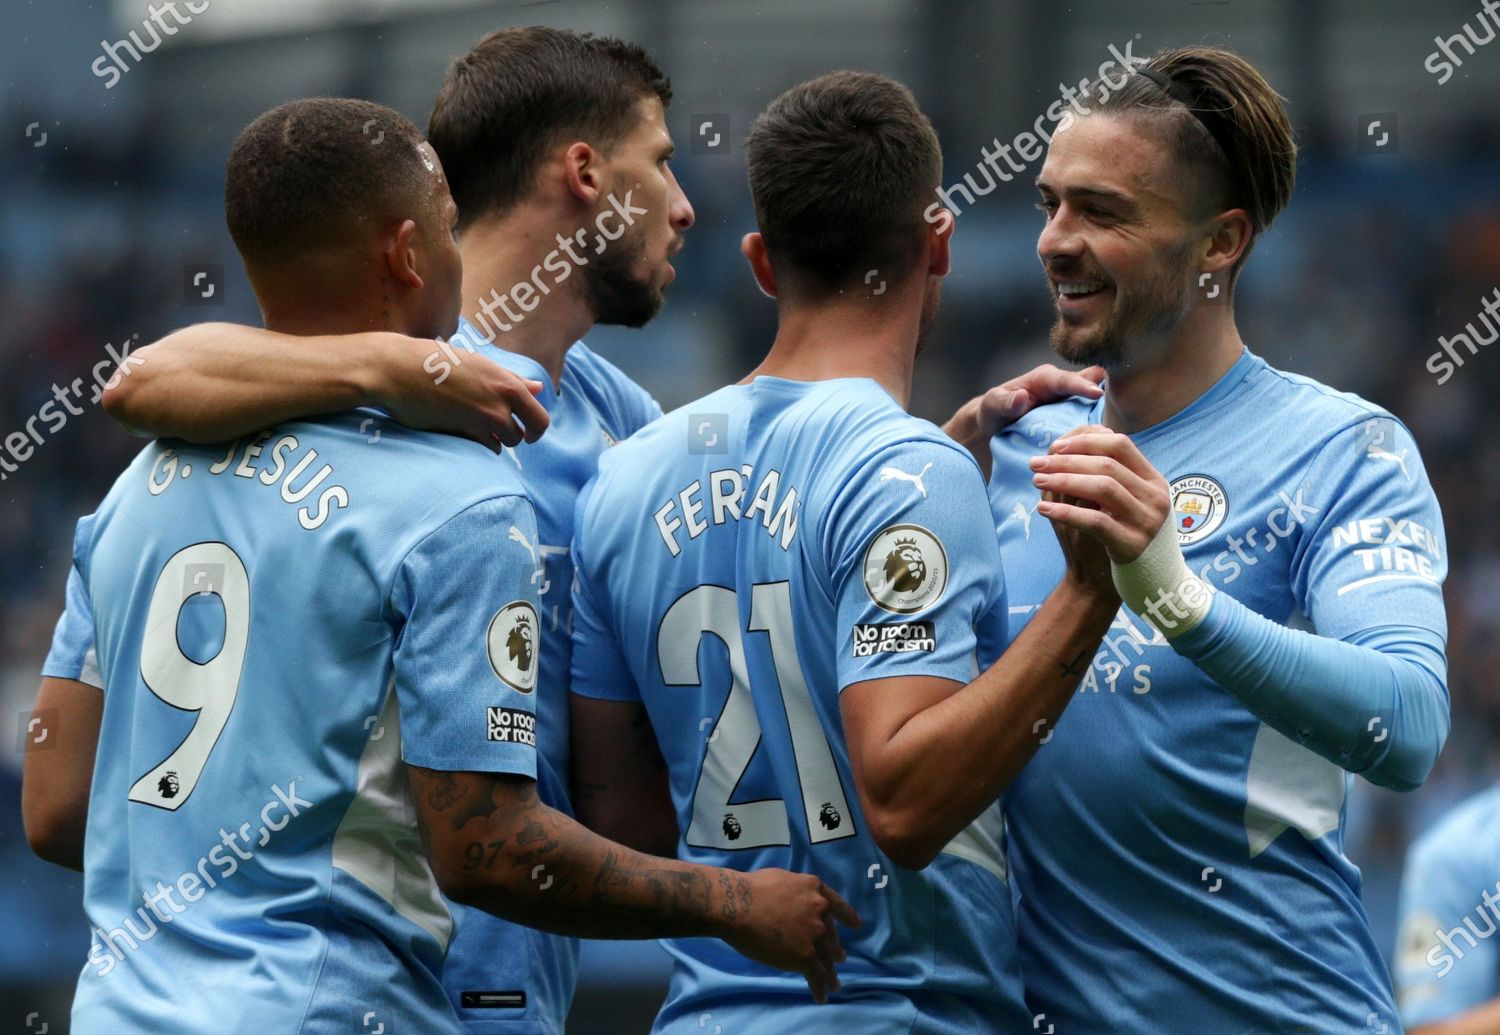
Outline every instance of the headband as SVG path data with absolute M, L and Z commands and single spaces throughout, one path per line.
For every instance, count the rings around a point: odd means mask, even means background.
M 1238 188 L 1240 180 L 1240 169 L 1234 144 L 1233 124 L 1224 109 L 1207 104 L 1201 94 L 1190 86 L 1154 69 L 1141 65 L 1134 68 L 1134 72 L 1150 80 L 1172 97 L 1182 103 L 1209 133 L 1218 144 L 1229 164 L 1232 179 Z

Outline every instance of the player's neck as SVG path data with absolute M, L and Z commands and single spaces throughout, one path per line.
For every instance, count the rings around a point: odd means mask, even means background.
M 880 305 L 863 298 L 815 305 L 781 304 L 776 338 L 764 360 L 744 380 L 763 375 L 802 381 L 818 381 L 839 378 L 869 378 L 876 381 L 904 408 L 909 405 L 920 317 L 920 306 L 900 305 L 898 299 Z
M 263 325 L 267 330 L 298 337 L 340 336 L 370 332 L 392 332 L 421 337 L 429 335 L 406 324 L 404 313 L 391 311 L 387 305 L 378 300 L 371 300 L 367 294 L 350 294 L 341 298 L 335 296 L 321 297 L 314 304 L 295 299 L 281 299 L 263 296 L 259 298 Z
M 547 371 L 556 387 L 562 375 L 566 353 L 593 325 L 593 316 L 579 288 L 581 277 L 574 276 L 571 283 L 556 284 L 550 273 L 545 281 L 551 290 L 544 294 L 536 288 L 533 275 L 548 253 L 556 250 L 555 240 L 527 219 L 523 205 L 514 218 L 485 222 L 466 231 L 460 243 L 464 269 L 462 285 L 462 312 L 476 330 L 499 347 L 532 358 Z M 524 302 L 532 307 L 529 312 L 519 303 Z
M 1108 373 L 1103 420 L 1109 428 L 1129 434 L 1155 426 L 1187 408 L 1220 380 L 1238 360 L 1244 348 L 1230 311 L 1207 319 L 1189 319 L 1168 339 L 1153 347 L 1132 348 L 1132 362 L 1128 369 L 1111 369 Z

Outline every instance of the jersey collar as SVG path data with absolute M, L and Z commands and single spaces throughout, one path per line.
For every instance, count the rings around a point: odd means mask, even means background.
M 558 399 L 570 378 L 570 366 L 574 351 L 582 342 L 574 342 L 565 354 L 562 377 L 555 387 L 550 375 L 542 365 L 531 357 L 502 348 L 490 341 L 465 316 L 460 316 L 457 329 L 451 339 L 456 345 L 466 343 L 473 346 L 475 350 L 522 377 L 542 382 L 544 387 L 540 398 L 543 403 Z
M 1253 371 L 1265 365 L 1262 359 L 1250 352 L 1248 348 L 1243 348 L 1238 359 L 1215 384 L 1186 407 L 1162 421 L 1143 430 L 1133 433 L 1131 437 L 1139 441 L 1155 437 L 1193 420 L 1223 404 Z M 1092 404 L 1089 413 L 1089 423 L 1102 425 L 1106 396 L 1102 396 Z

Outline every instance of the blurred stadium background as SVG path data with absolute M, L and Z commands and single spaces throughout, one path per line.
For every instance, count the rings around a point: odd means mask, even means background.
M 769 341 L 775 314 L 744 271 L 737 241 L 753 225 L 739 144 L 757 110 L 785 87 L 822 71 L 848 66 L 893 74 L 913 87 L 944 138 L 948 185 L 976 169 L 981 149 L 1030 129 L 1065 84 L 1093 74 L 1114 48 L 1141 56 L 1167 45 L 1229 45 L 1257 64 L 1287 99 L 1302 149 L 1296 198 L 1250 262 L 1238 295 L 1243 338 L 1271 362 L 1362 394 L 1390 408 L 1413 428 L 1444 506 L 1452 566 L 1448 587 L 1453 732 L 1438 768 L 1420 792 L 1399 796 L 1356 781 L 1346 852 L 1364 869 L 1366 901 L 1385 951 L 1393 949 L 1395 886 L 1406 845 L 1449 806 L 1493 780 L 1500 754 L 1500 526 L 1500 410 L 1484 402 L 1500 388 L 1500 350 L 1475 354 L 1442 385 L 1425 364 L 1440 341 L 1475 321 L 1500 280 L 1500 45 L 1448 45 L 1460 62 L 1445 83 L 1425 64 L 1442 37 L 1496 35 L 1476 0 L 1157 0 L 1153 2 L 929 0 L 545 0 L 505 4 L 448 0 L 212 0 L 164 43 L 111 81 L 92 70 L 103 45 L 142 31 L 149 12 L 140 0 L 61 5 L 2 0 L 4 81 L 0 86 L 0 437 L 20 429 L 50 396 L 128 342 L 141 345 L 187 322 L 259 319 L 222 220 L 222 167 L 234 134 L 261 110 L 302 95 L 360 95 L 397 107 L 423 126 L 447 61 L 499 25 L 542 23 L 627 37 L 645 43 L 674 81 L 668 120 L 680 147 L 674 167 L 698 214 L 665 313 L 643 331 L 602 330 L 589 339 L 671 407 L 741 375 Z M 20 715 L 30 707 L 66 580 L 73 520 L 92 509 L 139 444 L 87 406 L 0 484 L 0 1010 L 0 1031 L 65 1031 L 70 992 L 90 940 L 80 907 L 81 880 L 30 855 L 19 821 Z M 1036 164 L 963 208 L 938 333 L 921 362 L 914 411 L 939 421 L 980 388 L 1046 359 L 1050 305 L 1034 251 L 1040 216 L 1032 210 Z M 651 943 L 590 948 L 572 1031 L 643 1032 L 665 985 L 665 954 Z M 198 270 L 213 278 L 212 297 L 191 289 Z

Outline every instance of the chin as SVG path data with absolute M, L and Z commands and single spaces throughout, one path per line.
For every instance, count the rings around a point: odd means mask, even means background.
M 1118 366 L 1123 357 L 1123 349 L 1117 336 L 1110 333 L 1111 328 L 1098 328 L 1090 330 L 1059 320 L 1052 328 L 1051 343 L 1056 354 L 1066 362 L 1081 366 L 1100 365 L 1108 369 Z

